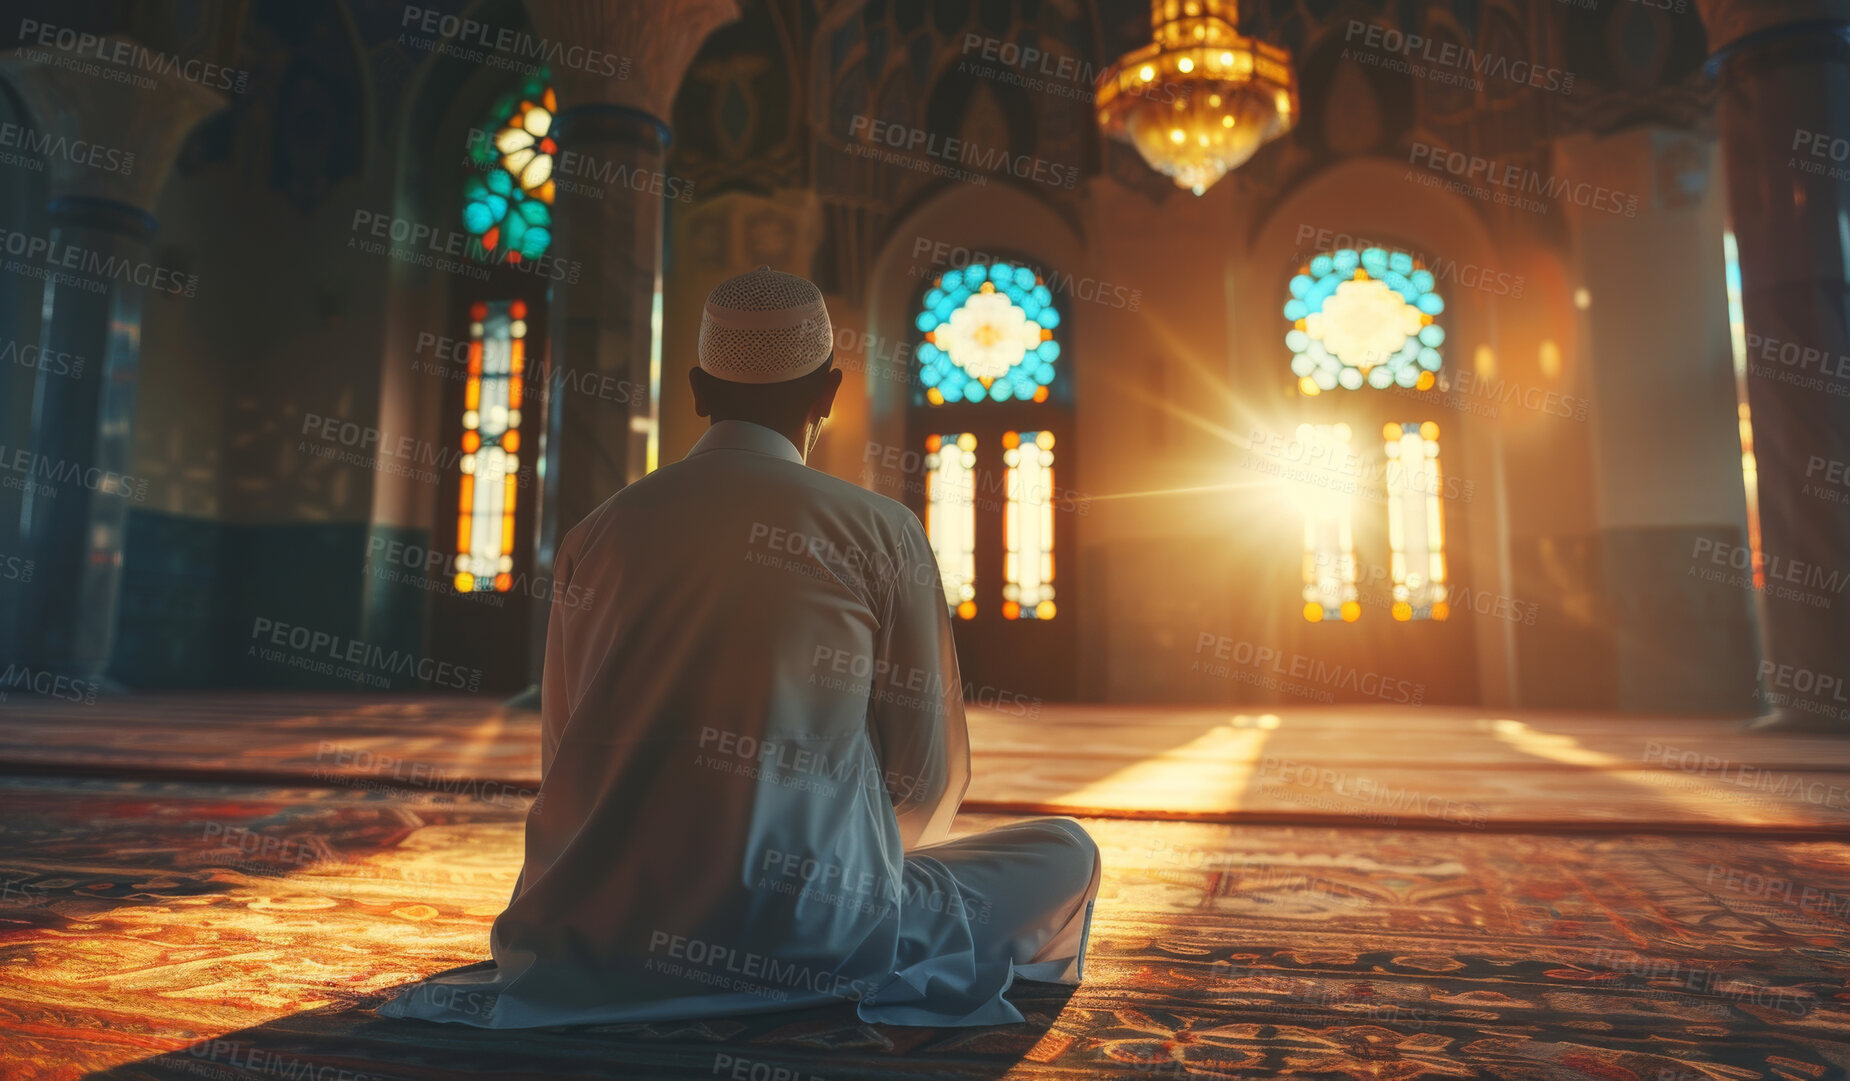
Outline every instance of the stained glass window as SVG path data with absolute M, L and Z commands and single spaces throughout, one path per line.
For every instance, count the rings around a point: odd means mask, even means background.
M 1422 423 L 1388 423 L 1383 430 L 1388 463 L 1386 473 L 1394 604 L 1391 610 L 1395 620 L 1444 620 L 1448 613 L 1438 424 L 1429 421 Z
M 1348 248 L 1316 256 L 1292 278 L 1284 314 L 1293 324 L 1285 339 L 1294 356 L 1290 366 L 1304 395 L 1313 395 L 1339 387 L 1354 390 L 1366 385 L 1379 389 L 1395 386 L 1424 390 L 1434 386 L 1446 333 L 1434 320 L 1445 309 L 1432 274 L 1406 253 L 1371 248 L 1360 251 Z
M 1353 497 L 1341 486 L 1322 487 L 1306 486 L 1304 498 L 1305 544 L 1303 575 L 1304 618 L 1312 622 L 1337 619 L 1354 623 L 1360 616 L 1353 532 Z M 1306 448 L 1306 460 L 1333 463 L 1350 461 L 1351 431 L 1347 424 L 1299 426 L 1297 433 L 1298 442 Z
M 1004 617 L 1010 619 L 1053 619 L 1057 611 L 1054 599 L 1054 523 L 1053 508 L 1054 474 L 1053 432 L 1043 431 L 1007 431 L 1003 436 L 1007 502 L 1004 514 Z
M 543 69 L 530 76 L 520 88 L 496 101 L 482 130 L 485 134 L 471 140 L 469 159 L 475 170 L 463 180 L 463 223 L 482 251 L 478 254 L 489 262 L 514 262 L 543 255 L 549 247 L 552 223 L 550 205 L 554 198 L 553 167 L 557 146 L 549 134 L 557 107 L 554 91 L 547 85 L 548 75 Z
M 970 433 L 933 434 L 926 438 L 926 531 L 940 568 L 947 604 L 961 619 L 975 618 L 975 495 L 976 437 Z
M 1061 347 L 1053 335 L 1061 320 L 1048 286 L 1032 268 L 1003 261 L 974 264 L 944 272 L 927 292 L 914 325 L 925 337 L 917 352 L 925 398 L 932 405 L 961 402 L 1047 401 Z
M 459 592 L 508 591 L 512 585 L 513 558 L 527 306 L 522 300 L 476 303 L 471 306 L 470 342 L 464 407 L 455 586 Z

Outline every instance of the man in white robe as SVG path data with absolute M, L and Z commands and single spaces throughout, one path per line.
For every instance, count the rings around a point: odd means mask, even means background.
M 566 534 L 556 557 L 556 597 L 592 595 L 590 605 L 552 607 L 542 686 L 542 786 L 525 824 L 525 862 L 511 901 L 491 930 L 492 959 L 408 987 L 380 1013 L 501 1028 L 708 1017 L 850 1001 L 864 1020 L 906 1025 L 991 1025 L 1023 1019 L 1002 994 L 1016 978 L 1078 985 L 1100 871 L 1096 846 L 1073 819 L 1037 819 L 947 841 L 969 775 L 965 718 L 950 621 L 935 556 L 918 519 L 906 506 L 805 465 L 843 378 L 832 362 L 833 334 L 820 293 L 808 280 L 762 268 L 718 286 L 704 311 L 694 397 L 711 426 L 687 457 L 626 487 Z

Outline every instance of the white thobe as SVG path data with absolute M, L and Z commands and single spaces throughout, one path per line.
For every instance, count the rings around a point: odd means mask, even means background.
M 686 458 L 626 487 L 567 534 L 559 548 L 542 686 L 542 785 L 525 824 L 525 861 L 511 901 L 491 930 L 492 959 L 408 987 L 380 1013 L 501 1028 L 708 1017 L 852 1000 L 863 1020 L 922 1025 L 982 1025 L 1022 1020 L 1002 995 L 1015 977 L 1078 984 L 1099 872 L 1096 846 L 1072 819 L 1038 819 L 946 842 L 969 777 L 963 698 L 938 564 L 917 517 L 902 504 L 806 466 L 788 438 L 758 424 L 717 421 Z

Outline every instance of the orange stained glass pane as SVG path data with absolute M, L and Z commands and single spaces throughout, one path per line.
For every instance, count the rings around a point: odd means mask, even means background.
M 454 582 L 456 589 L 460 592 L 469 592 L 473 591 L 474 580 L 472 575 L 467 572 L 458 572 L 454 578 Z
M 513 338 L 509 340 L 510 356 L 510 365 L 513 370 L 518 371 L 524 366 L 524 338 Z
M 478 301 L 472 304 L 470 308 L 470 316 L 472 320 L 479 322 L 486 318 L 488 309 L 486 302 Z
M 964 601 L 958 607 L 957 612 L 960 618 L 968 620 L 975 617 L 977 609 L 974 601 Z
M 1032 399 L 1037 402 L 1044 402 L 1048 400 L 1049 394 L 1048 386 L 1037 386 Z
M 509 311 L 511 316 L 516 319 L 525 319 L 528 309 L 524 301 L 517 299 L 509 302 Z
M 504 516 L 502 534 L 502 550 L 503 554 L 511 553 L 513 548 L 515 529 L 515 520 L 512 514 Z
M 474 478 L 465 473 L 460 491 L 459 504 L 459 513 L 466 517 L 472 512 L 473 506 Z
M 555 189 L 555 182 L 549 179 L 533 192 L 534 195 L 543 202 L 549 204 L 554 201 Z
M 1003 446 L 1008 449 L 1013 449 L 1018 447 L 1020 443 L 1020 436 L 1019 432 L 1011 430 L 1004 433 L 1002 440 Z
M 480 378 L 471 378 L 468 383 L 465 394 L 465 409 L 474 410 L 479 408 L 480 396 Z
M 521 409 L 524 392 L 524 382 L 518 377 L 520 373 L 516 372 L 516 377 L 509 382 L 509 409 Z
M 511 574 L 504 572 L 496 575 L 494 582 L 495 589 L 500 592 L 506 592 L 510 590 L 512 582 Z
M 472 430 L 465 430 L 462 439 L 462 447 L 465 452 L 473 453 L 479 449 L 481 442 L 479 432 Z
M 468 367 L 468 374 L 472 377 L 479 376 L 481 372 L 482 354 L 482 342 L 477 338 L 470 344 Z
M 510 429 L 503 434 L 502 441 L 503 446 L 509 453 L 516 452 L 519 448 L 519 434 L 518 430 Z
M 516 504 L 517 490 L 517 475 L 509 472 L 504 479 L 504 507 L 510 521 Z M 508 549 L 511 550 L 511 543 Z
M 1002 613 L 1005 619 L 1015 620 L 1019 618 L 1020 612 L 1020 608 L 1019 604 L 1013 601 L 1004 602 Z
M 471 531 L 471 516 L 465 514 L 459 516 L 457 539 L 457 547 L 460 552 L 468 552 L 470 547 Z
M 938 434 L 934 433 L 927 436 L 925 441 L 927 452 L 935 452 L 939 450 L 942 444 L 942 437 Z

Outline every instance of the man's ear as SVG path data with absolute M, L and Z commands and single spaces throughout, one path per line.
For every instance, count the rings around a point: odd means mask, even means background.
M 704 392 L 705 388 L 704 380 L 706 373 L 697 367 L 689 369 L 688 375 L 693 396 L 696 415 L 703 418 L 708 417 L 710 412 Z
M 826 418 L 830 416 L 835 399 L 843 381 L 843 370 L 831 367 L 825 376 L 823 388 L 813 402 L 817 418 Z

